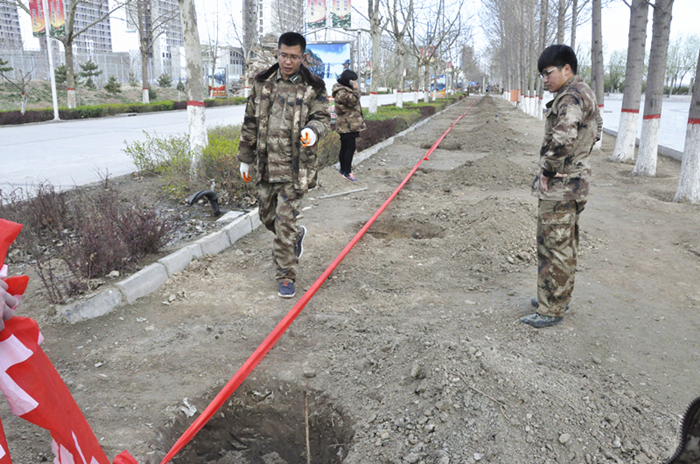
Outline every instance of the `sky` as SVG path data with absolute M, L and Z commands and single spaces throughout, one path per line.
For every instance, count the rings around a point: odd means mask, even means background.
M 620 0 L 613 0 L 612 4 L 605 8 L 602 13 L 604 46 L 606 55 L 616 50 L 626 50 L 629 21 L 629 8 Z M 230 13 L 240 17 L 241 0 L 195 0 L 200 21 L 200 40 L 206 42 L 210 29 L 206 26 L 212 22 L 205 20 L 216 14 L 218 8 L 219 17 L 227 19 L 221 29 L 230 30 Z M 671 30 L 671 39 L 694 33 L 700 33 L 697 22 L 700 17 L 700 0 L 675 0 Z M 122 27 L 118 27 L 119 19 L 113 18 L 113 51 L 127 51 L 138 47 L 136 34 L 124 32 Z M 20 16 L 23 28 L 22 33 L 27 43 L 27 48 L 38 49 L 38 41 L 34 39 L 26 40 L 31 34 L 28 15 L 21 12 Z M 579 26 L 577 30 L 577 42 L 582 44 L 591 42 L 591 21 Z M 475 29 L 475 47 L 477 51 L 484 49 L 486 44 L 478 26 L 478 14 L 473 14 Z M 466 0 L 465 13 L 477 13 L 480 7 L 480 0 Z M 366 14 L 367 8 L 367 0 L 352 0 L 353 9 Z M 650 9 L 647 51 L 651 41 L 652 8 Z M 353 10 L 353 27 L 357 27 L 356 21 L 359 15 Z

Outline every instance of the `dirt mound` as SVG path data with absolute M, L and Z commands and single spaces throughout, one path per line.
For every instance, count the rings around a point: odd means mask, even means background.
M 536 249 L 534 240 L 536 224 L 536 210 L 533 205 L 521 200 L 494 195 L 483 199 L 475 204 L 463 206 L 458 203 L 451 213 L 451 220 L 454 230 L 460 230 L 459 241 L 452 256 L 466 263 L 469 269 L 483 271 L 487 269 L 496 272 L 511 272 L 515 265 L 536 261 Z
M 484 157 L 474 161 L 469 161 L 449 172 L 446 177 L 448 182 L 472 186 L 477 185 L 483 188 L 503 190 L 513 188 L 525 188 L 531 186 L 535 173 L 533 172 L 528 172 L 522 167 L 509 160 L 499 152 L 494 154 Z

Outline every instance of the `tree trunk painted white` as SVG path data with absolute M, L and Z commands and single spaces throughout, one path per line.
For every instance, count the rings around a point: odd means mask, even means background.
M 700 54 L 699 52 L 696 70 L 696 77 L 693 89 L 686 136 L 685 145 L 678 187 L 674 201 L 688 201 L 694 204 L 700 203 L 700 82 L 696 79 L 700 74 Z
M 378 102 L 378 96 L 377 92 L 370 92 L 370 96 L 369 111 L 371 113 L 375 113 L 377 112 Z
M 24 115 L 26 111 L 27 101 L 27 97 L 25 93 L 23 92 L 21 93 L 21 97 L 20 106 L 21 114 Z
M 403 91 L 399 90 L 397 90 L 396 95 L 396 107 L 399 108 L 403 108 Z
M 642 136 L 640 140 L 639 152 L 635 167 L 632 172 L 632 175 L 639 176 L 655 176 L 657 163 L 658 151 L 658 137 L 660 125 L 660 117 L 654 118 L 646 118 L 646 115 L 642 123 Z
M 627 56 L 625 79 L 625 85 L 617 139 L 611 160 L 619 162 L 626 162 L 634 160 L 637 130 L 641 96 L 645 54 L 646 32 L 648 20 L 648 4 L 646 0 L 633 0 L 631 7 L 628 40 L 629 45 Z
M 700 119 L 697 119 L 693 122 L 689 121 L 687 129 L 683 158 L 679 183 L 674 201 L 688 201 L 694 204 L 700 203 Z
M 663 89 L 669 41 L 672 10 L 674 0 L 657 0 L 653 16 L 652 39 L 645 97 L 644 115 L 637 161 L 632 174 L 638 176 L 655 176 L 658 152 L 658 139 L 663 97 Z
M 197 20 L 194 0 L 178 0 L 183 26 L 183 39 L 185 51 L 187 84 L 186 88 L 188 99 L 187 103 L 189 127 L 190 147 L 192 154 L 190 173 L 191 179 L 195 180 L 200 169 L 202 152 L 208 144 L 208 136 L 205 124 L 205 117 L 202 58 L 201 48 L 197 26 Z

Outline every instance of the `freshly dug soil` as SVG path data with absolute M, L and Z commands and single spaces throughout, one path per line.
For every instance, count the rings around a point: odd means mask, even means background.
M 580 262 L 571 309 L 562 326 L 539 330 L 518 323 L 518 318 L 531 312 L 537 272 L 535 248 L 536 199 L 529 194 L 544 124 L 489 96 L 477 101 L 330 277 L 280 341 L 176 462 L 216 464 L 307 463 L 307 431 L 312 463 L 659 463 L 674 450 L 680 416 L 688 402 L 700 393 L 699 374 L 700 238 L 700 207 L 672 202 L 681 164 L 661 157 L 657 178 L 630 178 L 632 165 L 609 163 L 615 139 L 605 136 L 602 152 L 594 152 L 592 193 L 583 216 Z M 21 314 L 39 319 L 46 341 L 44 345 L 110 457 L 127 448 L 141 462 L 158 463 L 185 429 L 392 192 L 414 164 L 473 100 L 468 98 L 356 167 L 357 183 L 349 183 L 330 167 L 320 174 L 320 187 L 306 195 L 303 223 L 309 229 L 294 301 L 278 299 L 271 257 L 272 235 L 261 227 L 218 256 L 200 259 L 157 292 L 100 318 L 73 325 L 62 322 L 31 292 L 23 301 Z M 48 434 L 15 418 L 4 405 L 1 413 L 15 463 L 51 460 Z M 368 190 L 326 199 L 319 197 L 363 187 Z

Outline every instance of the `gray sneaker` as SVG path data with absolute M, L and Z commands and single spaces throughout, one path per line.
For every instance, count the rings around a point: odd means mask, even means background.
M 537 298 L 533 298 L 531 301 L 531 305 L 536 308 L 539 308 L 539 303 Z M 565 314 L 568 314 L 570 309 L 570 305 L 568 303 L 565 309 Z
M 538 313 L 534 313 L 520 318 L 520 322 L 531 326 L 535 328 L 543 328 L 563 324 L 563 317 L 556 317 L 541 315 Z

